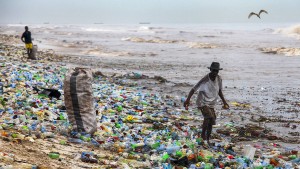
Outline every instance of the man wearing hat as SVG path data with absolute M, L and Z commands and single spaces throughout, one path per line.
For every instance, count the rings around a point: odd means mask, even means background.
M 211 66 L 209 67 L 210 71 L 207 75 L 202 78 L 191 90 L 184 104 L 185 109 L 188 110 L 188 107 L 190 103 L 190 100 L 195 91 L 199 91 L 197 98 L 196 103 L 198 110 L 200 110 L 204 118 L 201 136 L 205 144 L 206 142 L 209 146 L 209 141 L 212 130 L 212 126 L 216 124 L 216 116 L 214 108 L 217 102 L 218 96 L 221 98 L 224 105 L 223 108 L 228 110 L 229 106 L 224 98 L 222 91 L 222 80 L 220 76 L 218 74 L 220 69 L 221 71 L 220 64 L 217 62 L 212 62 Z

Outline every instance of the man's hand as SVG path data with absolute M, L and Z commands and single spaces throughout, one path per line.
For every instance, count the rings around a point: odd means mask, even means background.
M 223 109 L 229 109 L 229 105 L 225 102 L 223 106 Z
M 188 107 L 190 103 L 189 100 L 187 100 L 184 102 L 184 106 L 187 111 L 188 109 Z

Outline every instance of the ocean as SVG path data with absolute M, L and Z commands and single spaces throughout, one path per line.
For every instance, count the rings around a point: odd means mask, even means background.
M 199 76 L 208 70 L 204 69 L 213 61 L 218 61 L 224 69 L 223 73 L 226 79 L 232 81 L 240 79 L 243 81 L 245 76 L 248 81 L 257 81 L 258 75 L 263 83 L 269 82 L 276 79 L 278 75 L 286 74 L 299 79 L 298 73 L 293 71 L 298 68 L 297 61 L 300 54 L 299 47 L 300 41 L 300 24 L 292 23 L 275 23 L 271 24 L 247 23 L 224 23 L 222 24 L 179 24 L 157 25 L 147 24 L 125 25 L 109 25 L 103 24 L 81 25 L 62 25 L 42 24 L 28 25 L 34 39 L 33 43 L 38 45 L 39 49 L 53 49 L 58 53 L 93 58 L 97 62 L 100 57 L 103 62 L 111 62 L 113 59 L 117 64 L 115 68 L 123 70 L 130 69 L 149 74 L 158 74 L 178 82 L 184 82 L 188 81 L 193 83 L 198 80 Z M 25 25 L 17 24 L 9 24 L 5 25 L 1 25 L 0 33 L 16 35 L 21 35 L 24 30 Z M 286 76 L 276 80 L 275 84 L 280 85 L 290 79 Z M 294 85 L 299 84 L 292 81 L 287 85 Z M 125 63 L 127 66 L 123 68 L 119 63 Z M 19 45 L 23 45 L 20 40 Z

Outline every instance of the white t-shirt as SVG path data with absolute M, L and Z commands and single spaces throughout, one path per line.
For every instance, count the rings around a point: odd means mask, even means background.
M 209 78 L 209 74 L 208 74 L 200 80 L 193 88 L 196 91 L 200 90 L 199 91 L 197 98 L 196 103 L 198 107 L 208 106 L 212 108 L 216 105 L 219 94 L 219 90 L 222 89 L 222 80 L 220 76 L 218 74 L 217 76 L 214 82 Z

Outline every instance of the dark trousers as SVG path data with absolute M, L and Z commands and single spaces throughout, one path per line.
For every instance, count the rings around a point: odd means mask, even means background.
M 204 106 L 199 108 L 202 113 L 203 117 L 204 117 L 204 121 L 203 121 L 201 137 L 204 141 L 205 140 L 209 141 L 211 133 L 212 133 L 212 126 L 216 124 L 216 116 L 214 108 L 211 108 L 207 106 Z

